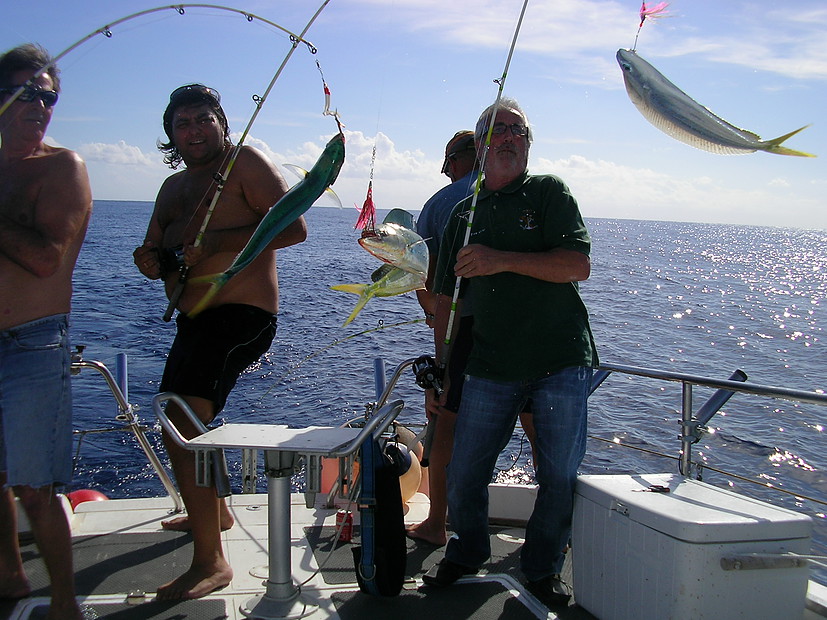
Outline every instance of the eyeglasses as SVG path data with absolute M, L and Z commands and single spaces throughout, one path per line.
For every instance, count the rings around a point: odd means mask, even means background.
M 492 134 L 499 135 L 505 134 L 506 130 L 510 130 L 513 136 L 527 136 L 528 132 L 528 126 L 521 124 L 514 123 L 516 124 L 494 123 L 492 130 Z
M 12 94 L 22 87 L 23 91 L 17 99 L 17 101 L 24 102 L 30 102 L 38 98 L 42 101 L 45 107 L 52 107 L 58 102 L 58 93 L 53 90 L 44 90 L 34 85 L 24 84 L 26 85 L 20 85 L 4 87 L 0 87 L 0 94 Z
M 219 92 L 202 84 L 194 84 L 184 85 L 172 91 L 170 95 L 170 102 L 184 94 L 190 92 L 202 94 L 216 101 L 215 102 L 220 103 L 221 99 Z

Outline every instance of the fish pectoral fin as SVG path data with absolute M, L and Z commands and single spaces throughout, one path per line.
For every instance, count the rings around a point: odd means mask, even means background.
M 779 145 L 789 138 L 811 126 L 809 124 L 777 138 L 767 141 L 769 146 L 766 151 L 776 154 L 792 156 L 809 157 L 816 157 L 816 155 L 808 153 L 787 148 Z
M 297 165 L 289 164 L 285 163 L 283 166 L 297 176 L 300 181 L 306 177 L 309 174 L 307 170 Z

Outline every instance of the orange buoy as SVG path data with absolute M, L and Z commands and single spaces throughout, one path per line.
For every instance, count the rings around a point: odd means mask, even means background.
M 106 495 L 98 491 L 90 489 L 82 489 L 73 491 L 67 494 L 67 497 L 73 510 L 75 510 L 78 505 L 84 502 L 93 501 L 102 501 L 110 499 Z

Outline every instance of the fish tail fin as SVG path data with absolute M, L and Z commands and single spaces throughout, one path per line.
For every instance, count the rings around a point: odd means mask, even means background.
M 338 208 L 344 208 L 340 198 L 336 193 L 331 187 L 327 187 L 324 191 L 322 195 L 330 197 L 331 200 L 334 201 Z
M 363 291 L 367 285 L 363 284 L 339 284 L 329 287 L 333 290 L 341 291 L 361 295 Z
M 188 318 L 193 318 L 202 312 L 207 307 L 208 303 L 212 300 L 231 277 L 229 274 L 225 273 L 212 274 L 214 275 L 201 276 L 191 279 L 190 283 L 194 284 L 205 283 L 211 283 L 210 287 L 201 299 L 197 303 L 187 314 Z
M 771 153 L 783 155 L 805 157 L 816 157 L 816 155 L 791 149 L 781 146 L 781 143 L 810 126 L 811 125 L 806 125 L 785 135 L 779 137 L 768 141 L 769 146 L 765 150 Z
M 361 310 L 374 295 L 368 290 L 368 286 L 364 284 L 340 284 L 338 285 L 331 286 L 331 289 L 341 291 L 348 292 L 360 295 L 360 298 L 353 310 L 342 326 L 343 327 L 349 324 L 358 314 Z

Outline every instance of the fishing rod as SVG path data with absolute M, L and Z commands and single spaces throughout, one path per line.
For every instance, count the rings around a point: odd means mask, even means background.
M 484 170 L 497 112 L 504 88 L 509 69 L 527 6 L 529 0 L 524 0 L 501 77 L 493 81 L 498 84 L 497 95 L 491 111 L 485 142 L 483 148 L 467 221 L 462 248 L 469 243 L 478 198 L 481 188 Z M 460 286 L 462 280 L 461 276 L 456 276 L 455 284 L 442 348 L 437 363 L 437 377 L 442 377 L 439 383 L 443 383 L 452 345 L 452 337 L 457 315 Z M 420 462 L 423 467 L 428 466 L 430 453 L 433 443 L 437 417 L 434 413 L 432 417 L 428 422 L 423 442 L 423 454 Z
M 484 170 L 497 112 L 504 88 L 508 72 L 527 6 L 529 0 L 524 0 L 515 30 L 503 72 L 500 78 L 493 81 L 499 85 L 495 101 L 492 108 L 479 168 L 472 198 L 462 247 L 468 246 L 479 194 L 481 188 Z M 442 353 L 438 361 L 439 367 L 442 371 L 446 368 L 450 352 L 452 342 L 451 338 L 456 318 L 461 280 L 461 276 L 456 276 L 455 285 L 449 313 L 447 328 L 443 344 Z
M 193 244 L 193 247 L 198 247 L 201 243 L 206 230 L 229 175 L 246 138 L 262 107 L 280 75 L 298 46 L 299 42 L 304 42 L 312 54 L 316 53 L 317 49 L 302 38 L 331 0 L 324 0 L 305 26 L 300 35 L 290 35 L 292 44 L 290 49 L 270 81 L 263 95 L 253 97 L 255 104 L 255 109 L 248 123 L 233 150 L 224 172 L 215 179 L 216 189 Z M 180 268 L 178 281 L 170 296 L 168 306 L 162 317 L 164 321 L 170 321 L 173 314 L 187 283 L 190 267 L 183 264 Z
M 243 15 L 248 22 L 257 20 L 269 25 L 287 34 L 295 46 L 299 43 L 304 43 L 314 54 L 317 49 L 308 41 L 303 38 L 307 28 L 303 31 L 301 35 L 297 35 L 277 23 L 247 11 L 219 5 L 194 3 L 167 5 L 140 11 L 116 20 L 99 28 L 78 40 L 56 56 L 47 64 L 38 70 L 30 80 L 16 90 L 0 107 L 0 117 L 13 102 L 39 77 L 69 53 L 84 43 L 100 34 L 108 38 L 113 38 L 112 28 L 128 21 L 147 15 L 158 12 L 173 10 L 182 16 L 186 13 L 185 9 L 192 8 L 203 8 L 220 10 Z M 311 22 L 316 18 L 315 14 Z

